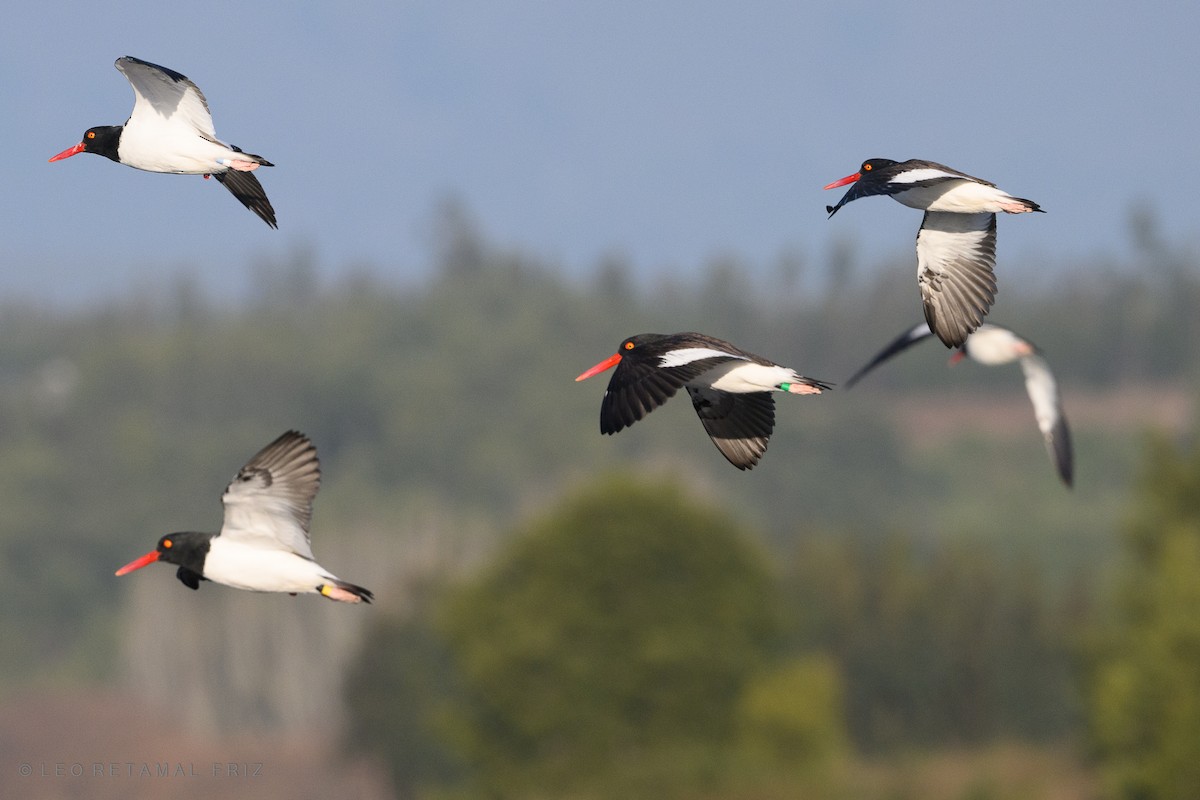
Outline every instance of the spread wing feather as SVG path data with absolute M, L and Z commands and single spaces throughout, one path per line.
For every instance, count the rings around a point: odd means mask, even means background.
M 256 545 L 289 551 L 310 559 L 312 555 L 309 533 L 313 500 L 320 485 L 320 469 L 315 447 L 305 435 L 296 431 L 288 431 L 251 458 L 228 486 L 222 498 L 225 510 L 224 521 L 220 536 L 253 541 Z
M 603 434 L 613 434 L 641 419 L 668 400 L 684 385 L 718 364 L 733 360 L 736 356 L 716 356 L 697 360 L 671 367 L 663 367 L 654 362 L 647 362 L 624 359 L 617 365 L 601 403 L 600 427 Z
M 129 121 L 152 127 L 178 114 L 199 133 L 212 141 L 217 141 L 212 119 L 206 99 L 195 83 L 176 71 L 129 56 L 124 56 L 115 62 L 116 68 L 122 72 L 129 81 L 135 94 L 135 102 Z
M 993 213 L 968 214 L 943 212 L 926 212 L 917 238 L 918 278 L 926 319 L 931 330 L 949 347 L 960 347 L 967 336 L 979 326 L 994 301 L 996 290 L 994 271 L 996 238 L 996 219 Z
M 775 415 L 774 398 L 770 392 L 741 393 L 736 394 L 705 388 L 687 387 L 695 410 L 715 445 L 730 462 L 742 470 L 752 469 L 767 448 L 769 438 L 773 430 Z

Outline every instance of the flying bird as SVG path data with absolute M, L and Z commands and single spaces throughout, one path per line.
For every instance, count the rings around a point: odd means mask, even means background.
M 177 71 L 128 56 L 116 60 L 115 65 L 131 83 L 135 97 L 133 110 L 124 125 L 94 127 L 86 130 L 81 142 L 48 159 L 53 162 L 82 153 L 93 153 L 141 170 L 163 173 L 212 175 L 246 207 L 273 228 L 277 228 L 275 212 L 260 183 L 252 172 L 261 166 L 275 166 L 263 157 L 245 152 L 216 138 L 212 119 L 205 96 L 194 83 Z
M 320 486 L 320 469 L 315 446 L 304 434 L 289 430 L 252 457 L 239 471 L 223 494 L 224 520 L 219 533 L 187 532 L 171 533 L 160 538 L 155 549 L 116 571 L 118 577 L 158 561 L 178 565 L 177 578 L 190 588 L 196 590 L 203 579 L 240 589 L 263 592 L 314 593 L 339 602 L 355 603 L 372 601 L 373 592 L 340 579 L 314 561 L 309 534 L 313 500 Z
M 873 195 L 888 195 L 904 205 L 926 211 L 916 241 L 918 267 L 917 276 L 926 319 L 931 329 L 949 347 L 960 347 L 967 336 L 980 325 L 994 301 L 997 289 L 994 272 L 996 245 L 996 212 L 1016 214 L 1043 210 L 1035 202 L 1010 195 L 988 182 L 931 161 L 915 159 L 902 162 L 877 158 L 864 161 L 858 172 L 824 186 L 825 190 L 853 184 L 836 205 L 826 207 L 830 217 L 850 201 Z
M 780 391 L 804 395 L 817 394 L 832 387 L 721 340 L 697 332 L 669 334 L 642 334 L 625 339 L 617 353 L 592 367 L 574 379 L 578 382 L 616 366 L 601 403 L 600 426 L 602 434 L 614 434 L 648 414 L 675 394 L 679 388 L 686 387 L 703 426 L 720 452 L 738 469 L 752 469 L 765 451 L 775 422 L 773 392 Z
M 1018 361 L 1024 374 L 1027 393 L 1032 403 L 1038 427 L 1042 434 L 1050 457 L 1063 483 L 1069 487 L 1073 485 L 1073 451 L 1069 429 L 1056 379 L 1048 363 L 1035 345 L 1005 327 L 985 322 L 967 337 L 963 345 L 951 358 L 950 363 L 955 364 L 965 357 L 984 365 L 995 366 Z M 878 365 L 932 335 L 928 324 L 922 323 L 897 337 L 845 383 L 848 389 Z

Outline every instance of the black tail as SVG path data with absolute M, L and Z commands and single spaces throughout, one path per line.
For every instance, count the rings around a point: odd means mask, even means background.
M 368 604 L 372 603 L 374 596 L 373 592 L 363 587 L 337 579 L 332 581 L 340 588 L 358 597 Z
M 252 211 L 273 229 L 278 229 L 274 210 L 259 181 L 251 172 L 232 170 L 228 170 L 224 172 L 213 173 L 213 177 L 230 191 L 244 206 Z M 263 166 L 272 166 L 267 162 L 263 161 Z

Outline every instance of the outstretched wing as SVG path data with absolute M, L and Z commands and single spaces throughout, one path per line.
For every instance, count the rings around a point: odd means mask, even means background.
M 996 217 L 991 213 L 970 214 L 926 211 L 917 239 L 918 282 L 922 296 L 925 316 L 931 330 L 949 347 L 960 347 L 968 335 L 978 327 L 994 301 L 996 290 L 994 271 L 996 238 Z
M 1038 426 L 1045 440 L 1048 452 L 1063 482 L 1068 486 L 1073 485 L 1073 451 L 1069 429 L 1063 409 L 1056 379 L 1044 358 L 1037 354 L 1021 357 L 1020 362 L 1024 374 L 1027 391 L 1033 405 Z
M 871 361 L 861 368 L 845 382 L 846 388 L 850 388 L 870 371 L 895 355 L 933 335 L 928 323 L 922 322 L 913 328 L 901 334 L 876 355 Z
M 765 452 L 774 424 L 774 398 L 770 392 L 732 393 L 705 388 L 687 387 L 695 410 L 713 442 L 730 463 L 743 470 L 751 469 Z
M 667 353 L 660 359 L 623 359 L 615 369 L 601 403 L 600 427 L 602 433 L 613 434 L 641 419 L 674 395 L 678 389 L 718 364 L 733 360 L 746 360 L 743 356 L 706 348 L 682 348 Z
M 261 184 L 252 172 L 233 170 L 228 170 L 223 172 L 217 172 L 212 174 L 215 179 L 223 185 L 247 208 L 253 212 L 273 229 L 278 229 L 274 210 Z
M 303 433 L 288 431 L 251 458 L 228 486 L 222 498 L 225 510 L 223 526 L 219 536 L 251 542 L 257 546 L 283 550 L 311 559 L 312 555 L 309 534 L 313 500 L 319 488 L 320 470 L 315 447 Z
M 891 188 L 886 182 L 868 181 L 859 180 L 852 184 L 836 205 L 826 207 L 829 219 L 845 205 L 860 198 L 875 195 L 886 195 L 895 193 L 898 189 Z
M 151 130 L 169 120 L 175 123 L 184 122 L 206 138 L 217 142 L 211 115 L 206 99 L 198 87 L 184 75 L 168 68 L 125 55 L 115 62 L 116 68 L 122 72 L 129 81 L 135 94 L 135 104 L 128 121 Z

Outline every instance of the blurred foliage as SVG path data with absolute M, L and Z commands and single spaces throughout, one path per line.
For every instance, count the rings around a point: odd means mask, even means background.
M 826 772 L 850 752 L 850 741 L 845 725 L 845 686 L 839 666 L 830 656 L 811 654 L 782 661 L 766 672 L 755 675 L 745 688 L 737 709 L 738 739 L 746 765 L 753 768 L 756 773 L 771 775 L 820 774 Z
M 1200 781 L 1200 445 L 1177 449 L 1159 437 L 1148 445 L 1143 473 L 1123 538 L 1123 556 L 1112 617 L 1096 642 L 1090 687 L 1092 737 L 1113 797 L 1129 800 L 1172 800 L 1196 797 Z
M 378 759 L 401 797 L 412 797 L 433 787 L 456 783 L 464 773 L 464 766 L 442 737 L 441 731 L 450 698 L 459 694 L 456 668 L 444 637 L 434 628 L 431 607 L 434 590 L 427 586 L 415 607 L 408 614 L 383 616 L 371 626 L 369 638 L 347 676 L 345 689 L 348 723 L 343 737 L 349 750 L 366 752 Z
M 450 736 L 488 792 L 501 796 L 567 796 L 661 797 L 706 783 L 720 771 L 726 745 L 735 735 L 738 700 L 750 676 L 763 665 L 778 631 L 778 596 L 762 555 L 728 519 L 672 486 L 615 477 L 603 480 L 518 533 L 484 572 L 456 593 L 445 615 L 446 630 L 467 693 L 454 710 Z
M 171 530 L 217 528 L 221 489 L 249 455 L 288 427 L 304 429 L 320 448 L 324 479 L 313 528 L 318 556 L 340 529 L 397 537 L 414 525 L 412 509 L 487 528 L 492 548 L 571 487 L 618 467 L 657 487 L 665 476 L 756 532 L 766 552 L 788 564 L 781 577 L 788 614 L 769 657 L 722 713 L 726 730 L 747 732 L 737 749 L 769 759 L 764 730 L 801 744 L 810 731 L 842 727 L 852 746 L 870 753 L 926 743 L 983 742 L 1006 736 L 1052 737 L 1071 730 L 1076 716 L 1066 660 L 1098 572 L 1115 552 L 1116 526 L 1135 467 L 1146 401 L 1169 395 L 1190 403 L 1198 375 L 1200 282 L 1194 254 L 1160 241 L 1148 216 L 1134 219 L 1135 261 L 1046 266 L 1005 261 L 994 319 L 1037 341 L 1057 369 L 1076 439 L 1079 480 L 1073 494 L 1056 484 L 1015 369 L 945 369 L 946 351 L 933 342 L 911 350 L 855 388 L 809 398 L 780 397 L 771 448 L 753 473 L 733 471 L 707 439 L 685 400 L 675 400 L 617 437 L 600 436 L 596 418 L 606 376 L 576 385 L 570 380 L 634 332 L 703 330 L 821 379 L 839 382 L 920 315 L 908 248 L 892 264 L 860 265 L 850 243 L 820 260 L 798 248 L 766 268 L 725 257 L 651 277 L 616 255 L 574 279 L 536 256 L 489 243 L 461 207 L 440 218 L 431 267 L 408 285 L 362 274 L 326 286 L 310 253 L 256 266 L 253 295 L 237 305 L 214 305 L 186 281 L 162 295 L 130 296 L 102 307 L 56 312 L 10 301 L 0 311 L 0 576 L 7 590 L 0 612 L 0 691 L 36 679 L 50 684 L 111 678 L 122 587 L 142 574 L 116 579 L 111 572 Z M 443 634 L 421 609 L 401 614 L 391 602 L 404 588 L 381 583 L 387 651 L 407 652 L 399 665 L 365 659 L 351 684 L 364 689 L 382 669 L 419 711 L 389 756 L 399 787 L 452 780 L 464 767 L 446 747 L 443 712 L 457 691 Z M 813 718 L 780 704 L 778 718 L 753 711 L 755 691 L 778 694 L 793 663 L 809 664 Z M 364 693 L 352 716 L 357 739 L 383 739 L 387 695 Z M 1169 550 L 1176 569 L 1190 564 L 1187 545 L 1167 542 L 1154 521 L 1138 534 L 1148 551 Z M 979 402 L 1012 411 L 1016 426 L 953 422 Z M 1141 496 L 1138 505 L 1186 503 L 1184 492 Z M 839 724 L 817 711 L 840 692 L 845 715 Z M 685 776 L 694 766 L 683 752 L 672 761 Z M 363 559 L 388 551 L 365 544 Z
M 831 654 L 847 685 L 846 721 L 857 747 L 869 752 L 943 743 L 978 744 L 1008 738 L 1043 740 L 1062 737 L 1073 731 L 1079 712 L 1074 691 L 1075 630 L 1089 619 L 1087 603 L 1070 595 L 1060 598 L 1047 590 L 1029 562 L 1004 563 L 994 552 L 952 543 L 933 548 L 917 546 L 911 539 L 895 536 L 873 543 L 841 537 L 814 537 L 801 543 L 786 583 L 794 614 L 797 646 Z
M 1072 672 L 1077 630 L 1088 621 L 1088 603 L 1046 591 L 1030 564 L 1005 562 L 988 552 L 953 544 L 924 548 L 898 535 L 869 545 L 862 537 L 804 536 L 789 569 L 778 574 L 732 522 L 672 484 L 629 477 L 601 479 L 518 530 L 480 571 L 440 600 L 405 618 L 387 617 L 375 624 L 348 685 L 351 747 L 388 763 L 404 796 L 437 796 L 455 785 L 467 796 L 657 797 L 767 793 L 855 796 L 852 759 L 948 745 L 974 747 L 1019 739 L 1050 742 L 1072 735 L 1078 717 Z

